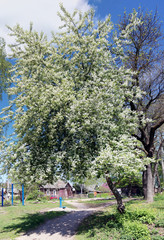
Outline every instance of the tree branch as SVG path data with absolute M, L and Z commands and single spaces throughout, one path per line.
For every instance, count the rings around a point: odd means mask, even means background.
M 151 127 L 150 131 L 149 146 L 150 148 L 152 146 L 154 139 L 155 131 L 159 128 L 164 124 L 164 119 L 163 119 L 157 123 L 152 127 Z

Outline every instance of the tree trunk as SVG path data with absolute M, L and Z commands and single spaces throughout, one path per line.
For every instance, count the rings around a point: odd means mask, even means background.
M 20 201 L 22 202 L 22 192 L 23 191 L 19 190 Z
M 146 167 L 146 187 L 147 185 L 146 190 L 146 198 L 147 202 L 153 202 L 154 193 L 153 178 L 152 172 L 152 168 L 151 164 L 148 164 Z
M 161 193 L 161 184 L 159 174 L 157 171 L 157 175 L 158 187 L 158 193 Z
M 161 162 L 162 170 L 163 180 L 164 182 L 164 160 L 162 158 Z
M 132 184 L 131 181 L 128 187 L 129 189 L 128 193 L 128 197 L 131 198 L 132 196 Z
M 147 190 L 146 192 L 147 186 L 147 174 L 146 169 L 144 172 L 143 170 L 142 181 L 143 185 L 143 189 L 144 199 L 147 199 Z
M 80 184 L 81 193 L 81 197 L 83 193 L 83 184 Z
M 110 177 L 106 176 L 106 180 L 109 187 L 112 192 L 116 198 L 117 202 L 117 208 L 118 210 L 122 215 L 125 211 L 125 207 L 123 203 L 122 198 L 120 194 L 115 186 L 112 181 Z

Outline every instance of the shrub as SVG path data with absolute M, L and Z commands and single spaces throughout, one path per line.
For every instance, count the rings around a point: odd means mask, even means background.
M 98 193 L 96 197 L 99 198 L 108 198 L 112 196 L 112 194 L 110 193 Z
M 159 235 L 155 235 L 157 236 L 153 236 L 152 235 L 151 240 L 164 240 L 164 237 Z
M 11 200 L 4 199 L 4 203 L 3 201 L 4 205 L 11 205 Z
M 88 198 L 94 198 L 94 194 L 93 193 L 89 193 L 88 196 Z
M 155 227 L 164 227 L 164 218 L 160 219 L 160 218 L 156 220 L 155 223 Z
M 130 222 L 132 221 L 125 221 L 123 225 L 123 230 L 122 235 L 120 239 L 133 240 L 148 240 L 152 239 L 150 237 L 150 233 L 147 226 L 138 221 Z
M 115 216 L 116 221 L 120 223 L 121 224 L 122 224 L 126 221 L 138 221 L 142 223 L 146 223 L 151 224 L 153 223 L 153 220 L 155 220 L 155 213 L 151 210 L 147 209 L 143 209 L 135 208 L 133 206 L 133 210 L 132 210 L 129 208 L 128 207 L 125 214 L 116 213 Z
M 164 191 L 163 193 L 159 193 L 154 196 L 154 201 L 164 201 Z
M 18 196 L 14 196 L 14 200 L 20 200 L 20 196 L 16 195 Z
M 42 200 L 46 200 L 47 199 L 43 192 L 41 192 L 36 189 L 34 190 L 30 193 L 29 194 L 27 198 L 27 200 L 37 200 L 41 201 Z
M 38 198 L 39 194 L 38 190 L 32 190 L 34 191 L 30 192 L 27 198 L 27 200 L 36 200 Z

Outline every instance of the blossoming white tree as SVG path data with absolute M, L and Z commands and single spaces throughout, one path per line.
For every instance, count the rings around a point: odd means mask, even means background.
M 123 67 L 121 63 L 125 57 L 122 46 L 130 33 L 140 21 L 136 17 L 135 11 L 131 16 L 131 22 L 119 37 L 114 33 L 111 39 L 113 28 L 109 15 L 105 21 L 95 23 L 93 9 L 83 15 L 76 10 L 71 16 L 61 5 L 62 14 L 58 14 L 63 22 L 63 31 L 58 34 L 53 34 L 52 39 L 49 43 L 43 33 L 39 34 L 32 30 L 32 25 L 29 31 L 23 30 L 19 25 L 10 29 L 18 44 L 12 46 L 13 56 L 18 60 L 13 69 L 12 87 L 8 92 L 15 97 L 8 108 L 3 110 L 7 112 L 6 123 L 11 118 L 14 122 L 14 127 L 17 138 L 8 144 L 3 143 L 3 156 L 4 168 L 11 172 L 18 171 L 23 173 L 24 179 L 46 179 L 51 180 L 56 175 L 74 178 L 93 174 L 106 176 L 107 182 L 117 199 L 119 212 L 125 211 L 122 199 L 112 181 L 113 176 L 121 177 L 132 172 L 137 174 L 144 167 L 145 161 L 141 161 L 141 153 L 136 149 L 137 142 L 130 135 L 136 128 L 136 116 L 127 105 L 128 100 L 140 97 L 141 93 L 138 87 L 131 89 L 132 73 Z

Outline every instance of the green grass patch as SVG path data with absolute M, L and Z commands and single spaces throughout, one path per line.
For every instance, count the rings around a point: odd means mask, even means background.
M 13 239 L 23 233 L 33 229 L 40 225 L 42 223 L 49 219 L 51 219 L 62 215 L 66 213 L 63 211 L 57 211 L 45 212 L 49 209 L 52 209 L 58 207 L 59 207 L 59 201 L 56 201 L 56 203 L 50 202 L 30 202 L 26 201 L 25 206 L 23 206 L 20 204 L 13 206 L 0 207 L 0 239 Z M 67 207 L 71 207 L 71 205 L 66 203 L 62 204 Z
M 111 193 L 98 193 L 96 196 L 96 198 L 111 198 L 112 197 Z
M 86 200 L 84 201 L 80 200 L 78 201 L 79 203 L 90 204 L 94 205 L 108 203 L 113 201 L 116 199 L 111 200 L 103 199 L 102 200 L 98 199 L 93 199 L 95 200 Z
M 85 219 L 79 228 L 76 237 L 77 240 L 128 240 L 164 240 L 164 211 L 163 206 L 164 208 L 164 203 L 163 196 L 160 195 L 159 198 L 157 195 L 155 202 L 151 204 L 148 204 L 144 201 L 131 201 L 126 204 L 126 213 L 122 215 L 116 210 L 116 206 L 112 206 L 107 208 L 104 212 L 100 212 L 92 215 Z

